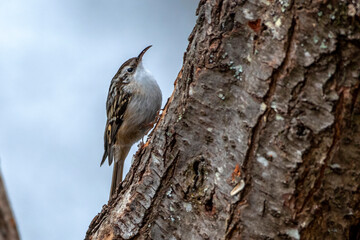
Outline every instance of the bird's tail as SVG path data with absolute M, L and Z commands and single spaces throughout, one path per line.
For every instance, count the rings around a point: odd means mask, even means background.
M 122 180 L 123 170 L 124 163 L 127 156 L 130 150 L 131 146 L 123 146 L 116 148 L 114 154 L 114 162 L 112 180 L 110 192 L 110 199 L 115 194 L 116 194 L 118 186 L 119 186 Z

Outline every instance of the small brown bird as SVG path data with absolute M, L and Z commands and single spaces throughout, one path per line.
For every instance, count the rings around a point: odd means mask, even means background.
M 122 181 L 122 177 L 124 162 L 129 152 L 132 145 L 143 137 L 151 128 L 161 106 L 162 100 L 162 93 L 157 83 L 150 73 L 143 67 L 142 60 L 144 53 L 152 46 L 148 46 L 140 53 L 138 57 L 131 58 L 123 63 L 113 78 L 110 85 L 106 106 L 107 115 L 107 119 L 104 136 L 104 145 L 105 151 L 100 166 L 105 162 L 108 157 L 109 166 L 114 161 L 113 173 L 110 194 L 110 198 L 115 193 L 117 188 Z

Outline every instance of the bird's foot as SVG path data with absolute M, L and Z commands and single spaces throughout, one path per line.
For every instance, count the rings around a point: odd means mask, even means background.
M 140 151 L 141 150 L 145 148 L 149 145 L 150 140 L 148 140 L 145 144 L 143 139 L 143 137 L 139 144 L 138 146 Z
M 157 124 L 161 117 L 160 112 L 161 111 L 162 111 L 161 109 L 157 111 L 156 116 L 154 120 L 148 124 L 147 125 L 148 130 L 147 131 L 145 135 L 147 135 L 154 126 L 156 124 Z

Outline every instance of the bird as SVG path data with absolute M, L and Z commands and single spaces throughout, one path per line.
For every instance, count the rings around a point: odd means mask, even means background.
M 109 167 L 114 161 L 112 180 L 110 192 L 110 199 L 114 195 L 122 180 L 123 168 L 125 160 L 133 144 L 142 138 L 152 127 L 161 107 L 162 99 L 162 92 L 157 82 L 150 72 L 144 68 L 142 59 L 147 50 L 153 46 L 149 45 L 136 57 L 130 58 L 122 64 L 112 79 L 110 85 L 106 105 L 106 113 L 107 117 L 104 135 L 104 152 L 100 166 L 108 159 Z

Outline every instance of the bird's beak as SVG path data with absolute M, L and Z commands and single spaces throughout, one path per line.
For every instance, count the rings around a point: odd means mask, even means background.
M 139 55 L 138 58 L 137 56 L 139 63 L 141 61 L 143 56 L 146 52 L 148 49 L 152 47 L 152 45 L 151 45 L 147 47 L 143 50 L 142 51 Z

